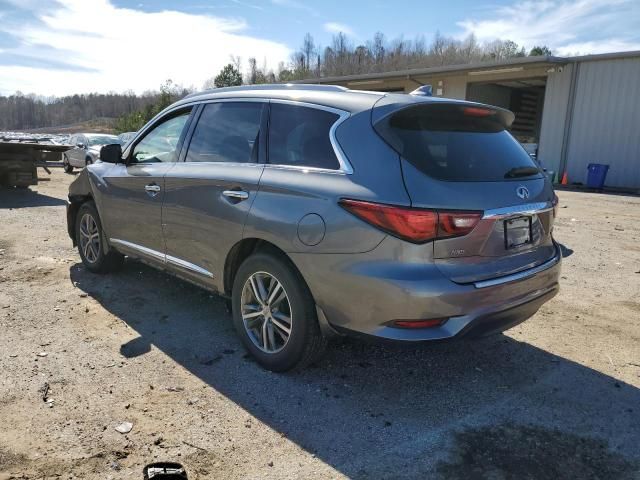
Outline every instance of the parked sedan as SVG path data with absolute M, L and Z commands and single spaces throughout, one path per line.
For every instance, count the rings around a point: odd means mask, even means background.
M 232 299 L 233 323 L 247 350 L 267 369 L 283 371 L 304 366 L 318 356 L 330 335 L 358 334 L 380 339 L 410 342 L 472 337 L 503 331 L 527 319 L 558 292 L 561 252 L 552 235 L 557 201 L 551 183 L 507 130 L 515 117 L 509 111 L 487 105 L 432 97 L 354 91 L 332 86 L 273 86 L 225 88 L 186 97 L 157 115 L 123 151 L 119 144 L 102 148 L 102 161 L 85 169 L 69 188 L 68 232 L 88 270 L 102 274 L 122 266 L 125 254 Z
M 63 154 L 63 163 L 65 172 L 70 173 L 76 168 L 82 168 L 93 163 L 100 158 L 100 150 L 104 145 L 118 143 L 118 137 L 113 135 L 103 134 L 76 134 L 71 137 L 69 142 L 73 147 L 72 149 Z

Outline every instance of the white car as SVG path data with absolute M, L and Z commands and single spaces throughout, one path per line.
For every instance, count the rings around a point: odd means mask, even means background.
M 63 154 L 63 163 L 65 172 L 70 173 L 76 168 L 82 168 L 98 160 L 100 155 L 100 149 L 105 145 L 109 144 L 120 143 L 118 137 L 114 135 L 104 134 L 73 134 L 69 142 L 74 147 Z

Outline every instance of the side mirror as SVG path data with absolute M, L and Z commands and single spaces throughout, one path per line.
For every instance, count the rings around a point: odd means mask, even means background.
M 100 151 L 100 157 L 101 161 L 108 163 L 122 163 L 122 146 L 118 143 L 114 144 L 109 144 L 102 147 Z
M 77 147 L 81 149 L 85 149 L 87 147 L 82 143 L 77 143 L 76 146 Z

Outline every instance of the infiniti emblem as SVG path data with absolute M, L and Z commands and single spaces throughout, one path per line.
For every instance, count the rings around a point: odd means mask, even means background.
M 529 191 L 526 187 L 521 185 L 522 186 L 517 187 L 516 192 L 517 196 L 522 199 L 524 200 L 528 198 L 529 196 Z

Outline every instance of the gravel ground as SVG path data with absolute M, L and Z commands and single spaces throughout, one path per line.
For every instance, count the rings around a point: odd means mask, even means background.
M 84 270 L 66 233 L 64 198 L 72 176 L 55 171 L 49 181 L 27 191 L 0 191 L 0 479 L 76 478 L 80 479 L 141 478 L 143 466 L 154 461 L 176 461 L 184 465 L 191 479 L 240 478 L 606 478 L 640 478 L 640 198 L 560 191 L 561 208 L 555 233 L 565 252 L 561 293 L 530 320 L 504 334 L 477 341 L 410 347 L 388 347 L 347 340 L 334 343 L 323 360 L 302 373 L 279 375 L 263 371 L 247 357 L 235 335 L 223 300 L 130 260 L 121 272 L 108 276 L 95 276 Z M 127 421 L 134 425 L 130 433 L 119 433 L 115 428 Z

